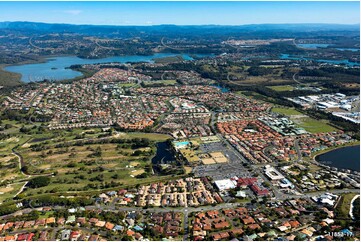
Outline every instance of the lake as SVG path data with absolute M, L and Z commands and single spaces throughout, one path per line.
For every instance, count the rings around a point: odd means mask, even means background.
M 4 68 L 7 71 L 18 73 L 22 75 L 21 79 L 23 82 L 40 81 L 44 79 L 57 80 L 63 80 L 70 79 L 81 76 L 83 73 L 69 69 L 68 69 L 71 65 L 82 64 L 112 63 L 113 62 L 125 63 L 130 62 L 153 62 L 154 58 L 159 58 L 173 56 L 182 56 L 184 60 L 194 60 L 189 54 L 161 53 L 155 53 L 157 54 L 146 56 L 139 55 L 123 56 L 117 56 L 99 59 L 83 59 L 75 56 L 59 57 L 47 58 L 46 62 L 42 63 L 8 66 Z M 214 54 L 204 55 L 196 55 L 192 54 L 192 56 L 197 57 L 204 57 L 211 56 Z
M 230 91 L 229 88 L 220 86 L 221 85 L 211 85 L 221 90 L 222 93 L 226 93 Z
M 360 66 L 360 63 L 355 62 L 351 62 L 348 60 L 333 60 L 315 59 L 309 58 L 301 56 L 300 57 L 296 56 L 292 56 L 288 54 L 281 54 L 280 57 L 280 59 L 293 60 L 310 60 L 323 63 L 334 64 L 340 65 L 343 64 L 347 66 L 353 67 L 354 66 Z
M 344 169 L 349 169 L 351 170 L 360 171 L 360 146 L 347 146 L 349 147 L 344 147 L 334 150 L 328 152 L 320 155 L 316 157 L 316 160 L 321 163 L 329 166 Z
M 170 145 L 167 141 L 163 142 L 158 142 L 156 145 L 157 149 L 156 154 L 152 159 L 152 164 L 167 164 L 171 163 L 175 161 L 174 154 L 174 153 Z

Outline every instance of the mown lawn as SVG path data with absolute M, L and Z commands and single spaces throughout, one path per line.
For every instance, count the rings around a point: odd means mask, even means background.
M 337 129 L 329 125 L 328 125 L 326 121 L 316 120 L 309 117 L 304 117 L 306 118 L 301 118 L 299 121 L 299 126 L 303 128 L 307 131 L 311 133 L 332 132 L 337 130 Z
M 275 91 L 280 91 L 278 92 L 287 91 L 293 91 L 294 89 L 294 87 L 289 85 L 280 85 L 278 86 L 266 86 L 269 88 Z
M 287 108 L 275 107 L 270 111 L 274 112 L 286 115 L 286 116 L 297 115 L 301 115 L 303 114 L 298 111 L 292 108 Z

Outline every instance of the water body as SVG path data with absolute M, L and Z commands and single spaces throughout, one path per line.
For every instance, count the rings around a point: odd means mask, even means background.
M 349 147 L 345 147 L 334 150 L 331 151 L 320 155 L 316 157 L 316 160 L 321 163 L 329 166 L 338 168 L 343 169 L 348 169 L 358 171 L 360 171 L 360 146 L 347 146 Z
M 169 164 L 175 161 L 174 154 L 174 153 L 170 145 L 167 141 L 163 142 L 160 142 L 156 144 L 157 149 L 156 154 L 152 159 L 152 164 L 156 165 L 161 164 Z
M 340 65 L 343 64 L 347 66 L 353 67 L 354 66 L 360 66 L 360 63 L 355 62 L 351 62 L 348 60 L 332 60 L 314 59 L 301 56 L 300 57 L 296 56 L 292 56 L 288 54 L 281 54 L 280 57 L 280 59 L 293 60 L 310 60 L 323 63 L 334 64 Z
M 297 44 L 298 47 L 310 49 L 325 48 L 329 47 L 330 46 L 332 45 L 330 44 Z
M 160 58 L 172 56 L 177 56 L 181 55 L 184 60 L 194 60 L 191 56 L 187 54 L 161 53 L 155 53 L 157 54 L 146 56 L 139 55 L 123 56 L 117 56 L 99 59 L 83 59 L 75 56 L 61 57 L 47 58 L 45 63 L 28 64 L 11 66 L 3 68 L 7 71 L 18 73 L 22 75 L 21 79 L 23 82 L 40 81 L 44 79 L 57 80 L 63 80 L 70 79 L 81 76 L 83 74 L 81 72 L 75 71 L 68 68 L 72 65 L 81 64 L 87 64 L 108 63 L 117 62 L 121 63 L 134 62 L 152 62 L 156 58 Z M 214 54 L 207 55 L 201 54 L 203 55 L 192 55 L 195 57 L 206 57 Z
M 356 52 L 360 51 L 360 49 L 354 48 L 334 48 L 341 51 L 349 51 Z
M 228 88 L 220 86 L 221 85 L 211 85 L 213 86 L 220 89 L 222 93 L 226 93 L 230 91 Z

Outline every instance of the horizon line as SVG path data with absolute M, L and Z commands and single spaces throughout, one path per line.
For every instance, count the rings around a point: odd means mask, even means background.
M 311 23 L 304 22 L 292 23 L 260 23 L 256 23 L 234 24 L 183 24 L 185 25 L 179 24 L 173 24 L 169 23 L 159 24 L 151 24 L 137 25 L 105 24 L 95 24 L 79 23 L 75 23 L 53 22 L 44 22 L 28 21 L 24 20 L 24 21 L 19 20 L 17 21 L 6 20 L 4 21 L 0 21 L 0 23 L 28 23 L 49 24 L 67 25 L 86 26 L 99 26 L 120 27 L 143 27 L 164 26 L 218 26 L 222 27 L 222 26 L 226 27 L 228 26 L 235 27 L 239 26 L 256 25 L 340 25 L 345 26 L 356 25 L 360 25 L 360 21 L 359 23 L 315 23 L 317 22 Z

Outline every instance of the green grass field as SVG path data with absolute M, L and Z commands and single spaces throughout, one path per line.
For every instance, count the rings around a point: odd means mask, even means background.
M 157 80 L 155 81 L 149 81 L 143 82 L 145 86 L 150 86 L 162 84 L 166 86 L 176 85 L 177 83 L 177 81 L 175 80 Z
M 275 91 L 281 92 L 284 91 L 293 91 L 294 89 L 294 87 L 289 85 L 281 85 L 277 86 L 266 86 L 269 88 Z
M 337 129 L 329 125 L 327 121 L 325 120 L 317 120 L 305 115 L 302 113 L 296 110 L 291 108 L 279 107 L 276 107 L 272 108 L 272 112 L 274 112 L 282 114 L 287 116 L 294 122 L 307 131 L 311 133 L 332 132 L 337 130 Z
M 286 116 L 297 115 L 301 115 L 303 114 L 298 111 L 294 109 L 290 108 L 275 107 L 270 111 L 274 112 L 286 115 Z
M 128 87 L 132 87 L 138 85 L 135 83 L 119 83 L 118 85 L 119 87 L 123 87 L 127 88 Z
M 302 118 L 298 121 L 293 121 L 296 123 L 297 123 L 303 128 L 307 131 L 311 133 L 331 132 L 338 130 L 327 123 L 327 121 L 316 120 L 309 117 L 304 117 L 306 118 Z

